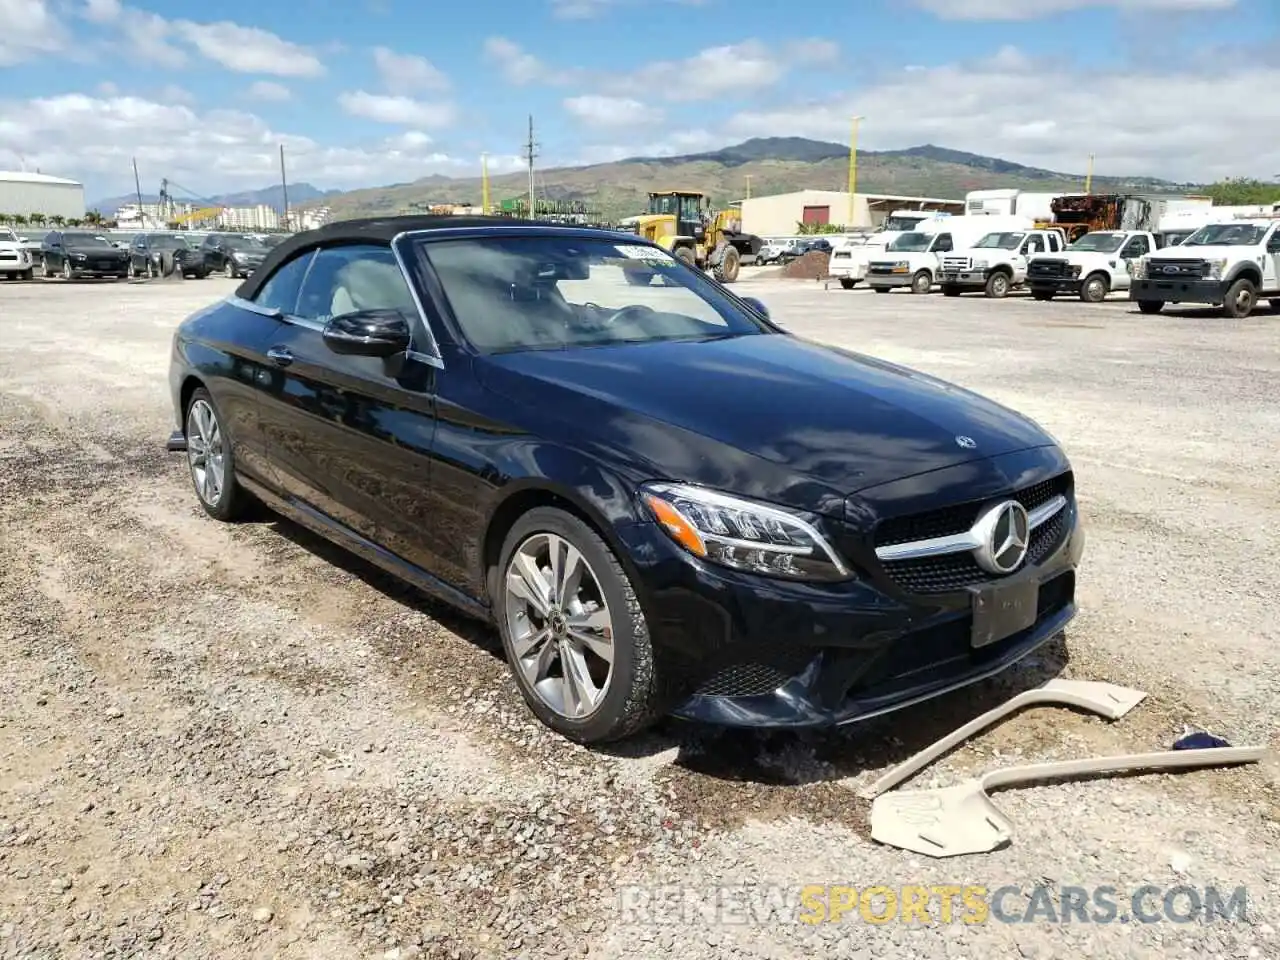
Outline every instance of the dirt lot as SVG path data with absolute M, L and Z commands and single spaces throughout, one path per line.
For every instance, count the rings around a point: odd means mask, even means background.
M 977 768 L 1041 759 L 1166 748 L 1188 722 L 1244 743 L 1278 743 L 1280 526 L 1280 316 L 1231 323 L 1202 312 L 1141 318 L 1122 301 L 1094 306 L 827 291 L 812 282 L 745 279 L 739 290 L 761 297 L 790 330 L 919 367 L 1017 406 L 1041 420 L 1073 455 L 1089 539 L 1080 585 L 1082 613 L 1062 643 L 1004 679 L 865 726 L 808 737 L 723 734 L 674 724 L 614 751 L 590 752 L 555 739 L 530 720 L 499 658 L 496 638 L 278 519 L 221 527 L 199 513 L 182 463 L 161 449 L 172 422 L 165 379 L 170 332 L 183 316 L 232 288 L 215 280 L 144 284 L 0 283 L 0 826 L 0 956 L 362 957 L 920 957 L 1273 957 L 1280 954 L 1275 888 L 1280 879 L 1280 779 L 1274 759 L 1259 767 L 1044 786 L 1001 793 L 997 801 L 1018 828 L 1012 847 L 981 857 L 932 861 L 870 842 L 864 804 L 851 789 L 999 698 L 1058 672 L 1145 688 L 1152 697 L 1116 725 L 1057 709 L 1018 716 L 921 776 L 915 785 L 950 783 Z M 1142 885 L 1249 888 L 1246 922 L 1186 923 L 937 923 L 796 923 L 802 884 L 947 884 L 1115 886 L 1124 917 L 1128 893 Z M 678 885 L 685 899 L 656 912 L 655 886 Z

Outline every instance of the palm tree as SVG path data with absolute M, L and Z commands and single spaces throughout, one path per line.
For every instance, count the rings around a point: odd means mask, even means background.
M 28 222 L 32 225 L 44 225 L 47 221 L 47 220 L 44 214 L 39 212 L 32 212 L 27 216 Z
M 61 215 L 53 215 L 47 219 L 53 224 L 55 228 L 60 228 L 65 224 L 66 218 Z
M 74 218 L 72 218 L 65 221 L 65 226 L 72 228 L 79 228 L 82 224 L 82 220 Z
M 104 219 L 103 215 L 97 210 L 87 211 L 82 221 L 87 225 L 100 225 L 103 223 Z
M 8 215 L 10 222 L 15 226 L 22 226 L 27 224 L 28 218 L 21 214 Z

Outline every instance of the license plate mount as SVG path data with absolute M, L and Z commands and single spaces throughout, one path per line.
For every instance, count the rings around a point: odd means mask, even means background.
M 1038 613 L 1039 583 L 1031 578 L 1013 582 L 992 584 L 984 587 L 971 589 L 972 611 L 971 646 L 979 648 L 996 643 L 1035 624 Z

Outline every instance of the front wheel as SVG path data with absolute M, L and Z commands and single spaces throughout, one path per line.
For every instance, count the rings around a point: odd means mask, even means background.
M 681 247 L 674 251 L 674 256 L 696 270 L 696 256 L 692 248 L 688 247 Z M 227 269 L 232 269 L 229 265 Z
M 884 287 L 871 287 L 877 294 L 887 294 L 892 292 L 892 288 Z
M 1081 301 L 1089 303 L 1100 303 L 1105 299 L 1110 290 L 1109 278 L 1103 273 L 1094 273 L 1087 277 L 1081 286 L 1079 296 Z
M 516 682 L 532 712 L 547 726 L 577 743 L 601 743 L 621 739 L 651 724 L 662 712 L 660 688 L 647 622 L 630 579 L 609 546 L 582 520 L 556 508 L 538 507 L 521 517 L 506 536 L 494 581 L 493 602 L 504 649 Z
M 728 246 L 722 253 L 714 268 L 714 276 L 717 281 L 725 284 L 735 282 L 738 277 L 740 269 L 740 255 L 736 247 Z
M 1222 312 L 1225 317 L 1236 319 L 1242 319 L 1249 316 L 1257 302 L 1257 289 L 1251 281 L 1246 279 L 1240 279 L 1231 284 L 1224 297 Z
M 913 294 L 920 295 L 928 294 L 932 287 L 933 282 L 932 276 L 928 270 L 920 270 L 914 276 L 911 283 L 911 291 Z
M 224 276 L 228 279 L 237 279 L 237 272 L 236 267 L 233 261 L 229 260 L 224 263 Z
M 851 278 L 844 277 L 839 280 L 841 287 L 845 290 L 852 290 L 856 285 L 857 281 Z
M 187 409 L 185 424 L 188 464 L 194 489 L 202 507 L 208 515 L 222 521 L 232 521 L 244 513 L 247 501 L 247 497 L 235 478 L 235 462 L 231 443 L 216 405 L 207 390 L 202 387 L 194 391 Z
M 70 280 L 74 279 L 74 273 L 69 260 L 64 260 L 62 266 L 61 275 L 64 280 Z
M 985 296 L 989 298 L 1005 298 L 1009 292 L 1010 284 L 1008 275 L 1002 272 L 998 272 L 990 275 L 987 280 L 984 288 Z

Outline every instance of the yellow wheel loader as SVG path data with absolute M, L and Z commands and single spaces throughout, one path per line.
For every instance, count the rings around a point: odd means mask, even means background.
M 709 198 L 700 192 L 673 190 L 650 193 L 648 212 L 636 219 L 635 230 L 642 238 L 655 242 L 696 268 L 711 270 L 716 280 L 722 283 L 732 283 L 737 279 L 741 262 L 754 260 L 764 242 L 761 238 L 742 232 L 740 214 L 734 210 L 711 211 Z

